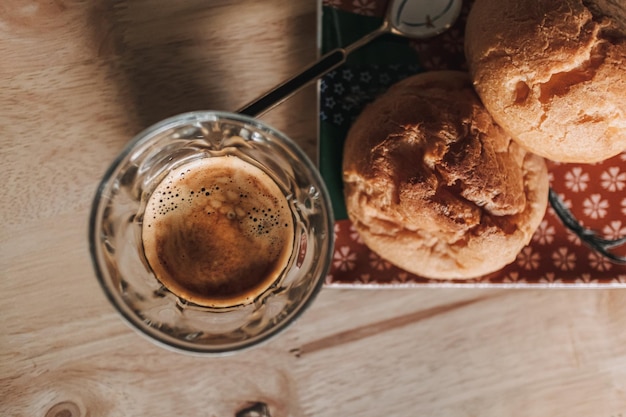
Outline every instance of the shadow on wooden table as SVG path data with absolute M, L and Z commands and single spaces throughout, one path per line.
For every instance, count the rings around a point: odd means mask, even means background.
M 259 3 L 249 0 L 237 0 L 233 2 L 207 2 L 203 0 L 188 0 L 177 2 L 161 0 L 118 0 L 110 3 L 100 2 L 93 6 L 89 24 L 92 30 L 98 54 L 109 65 L 111 80 L 117 85 L 124 105 L 129 106 L 129 113 L 136 113 L 138 128 L 143 128 L 169 116 L 188 111 L 204 109 L 234 111 L 295 71 L 314 58 L 315 3 L 296 6 L 285 0 L 273 0 Z M 304 46 L 301 37 L 283 35 L 292 33 L 296 35 L 302 32 L 307 33 Z M 225 34 L 223 27 L 233 28 Z

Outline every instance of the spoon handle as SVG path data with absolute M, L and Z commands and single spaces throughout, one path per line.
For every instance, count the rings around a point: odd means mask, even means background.
M 327 54 L 295 76 L 283 82 L 237 111 L 239 113 L 253 117 L 257 117 L 279 104 L 293 94 L 311 82 L 345 62 L 347 53 L 344 49 L 335 49 Z
M 257 117 L 279 104 L 308 84 L 322 76 L 328 72 L 344 63 L 349 53 L 365 45 L 384 33 L 388 31 L 389 25 L 386 20 L 381 27 L 374 31 L 366 35 L 353 43 L 343 48 L 338 48 L 331 51 L 323 56 L 317 61 L 307 67 L 298 74 L 276 86 L 264 94 L 260 96 L 237 111 L 238 113 L 253 117 Z

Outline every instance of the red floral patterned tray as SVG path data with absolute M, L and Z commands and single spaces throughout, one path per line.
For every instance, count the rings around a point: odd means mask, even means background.
M 480 286 L 527 287 L 531 286 L 586 287 L 626 286 L 626 266 L 610 262 L 583 244 L 577 236 L 566 228 L 550 207 L 528 247 L 524 248 L 512 264 L 493 274 L 471 280 L 448 281 L 430 280 L 405 272 L 379 257 L 365 246 L 347 218 L 343 204 L 340 166 L 343 140 L 351 122 L 365 105 L 396 81 L 417 72 L 440 69 L 466 69 L 463 54 L 463 36 L 465 20 L 472 2 L 466 2 L 458 22 L 448 31 L 437 37 L 424 41 L 407 40 L 389 35 L 352 54 L 345 65 L 325 76 L 320 82 L 320 169 L 330 190 L 337 220 L 335 227 L 335 250 L 331 269 L 325 284 L 334 286 Z M 598 164 L 561 164 L 549 162 L 551 185 L 581 224 L 610 239 L 626 235 L 626 151 L 620 155 Z M 322 49 L 326 51 L 349 43 L 380 25 L 387 1 L 371 0 L 324 0 L 322 10 Z M 617 254 L 626 255 L 626 245 L 613 249 Z

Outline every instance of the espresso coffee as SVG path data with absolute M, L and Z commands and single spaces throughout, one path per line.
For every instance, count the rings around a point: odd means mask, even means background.
M 290 259 L 294 240 L 294 225 L 288 201 L 276 183 L 259 168 L 234 156 L 200 158 L 176 168 L 163 179 L 149 198 L 143 220 L 142 237 L 145 256 L 156 277 L 163 285 L 180 298 L 202 306 L 213 307 L 226 307 L 249 303 L 269 288 L 280 276 Z

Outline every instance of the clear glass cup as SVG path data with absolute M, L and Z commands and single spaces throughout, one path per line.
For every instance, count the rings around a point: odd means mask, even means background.
M 111 303 L 132 326 L 155 342 L 185 352 L 216 354 L 237 351 L 260 343 L 282 331 L 306 309 L 322 287 L 331 262 L 334 235 L 333 230 L 334 221 L 327 190 L 315 166 L 296 144 L 283 134 L 253 118 L 225 112 L 199 111 L 179 115 L 165 120 L 145 130 L 134 138 L 106 172 L 94 199 L 90 218 L 89 237 L 92 259 L 99 282 Z M 160 181 L 173 169 L 200 158 L 210 158 L 225 155 L 236 156 L 254 165 L 269 175 L 283 192 L 289 204 L 294 226 L 293 246 L 287 265 L 275 282 L 251 303 L 219 308 L 204 307 L 179 298 L 157 279 L 145 256 L 142 238 L 142 224 L 147 202 Z

